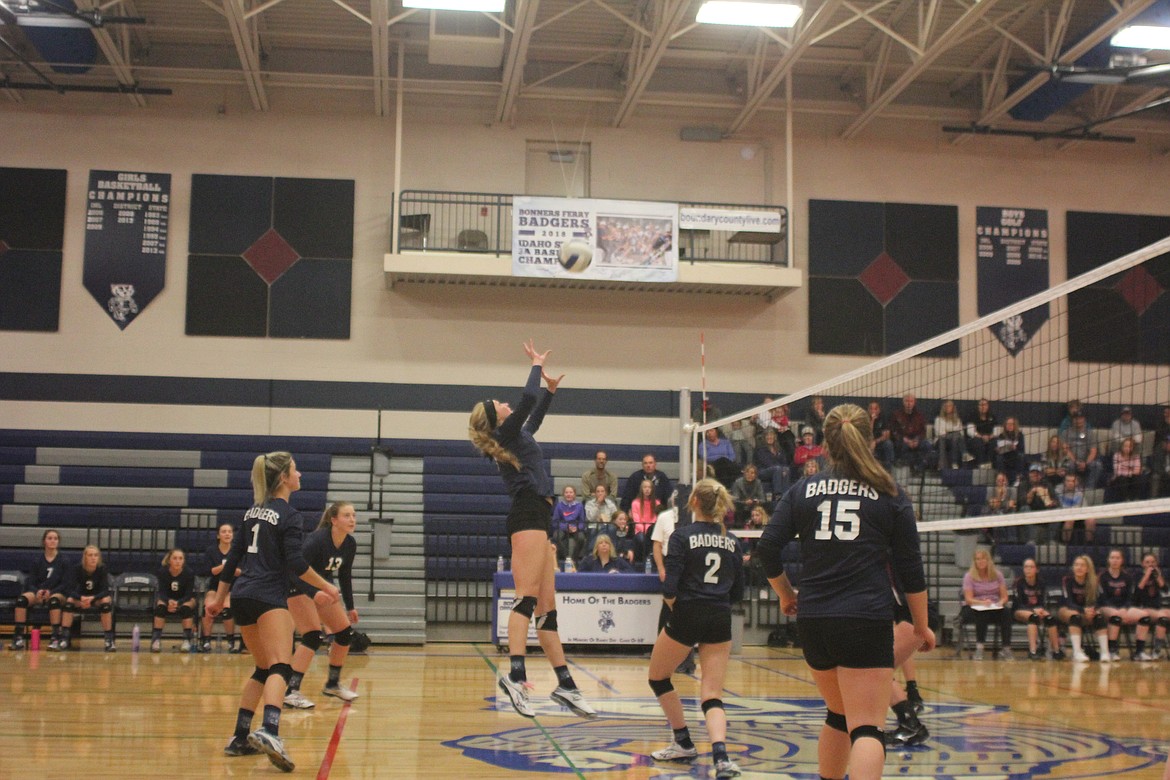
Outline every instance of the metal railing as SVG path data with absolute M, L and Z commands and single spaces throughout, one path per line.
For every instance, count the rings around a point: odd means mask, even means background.
M 391 221 L 398 233 L 399 251 L 461 252 L 496 255 L 512 254 L 512 196 L 508 194 L 414 190 L 404 190 L 398 198 L 398 218 Z M 708 261 L 787 265 L 788 215 L 786 207 L 777 205 L 680 202 L 680 207 L 779 212 L 781 216 L 781 229 L 778 234 L 709 230 L 679 229 L 679 261 L 699 262 Z

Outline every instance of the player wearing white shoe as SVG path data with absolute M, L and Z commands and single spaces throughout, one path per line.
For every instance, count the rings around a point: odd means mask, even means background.
M 538 352 L 530 339 L 523 348 L 531 363 L 528 379 L 515 410 L 508 404 L 490 398 L 475 404 L 469 418 L 469 438 L 479 451 L 495 463 L 512 499 L 507 521 L 516 598 L 508 623 L 510 670 L 497 681 L 519 715 L 535 717 L 528 699 L 525 658 L 529 625 L 535 615 L 538 640 L 559 681 L 550 698 L 583 717 L 596 717 L 596 713 L 586 702 L 570 674 L 558 632 L 555 587 L 556 556 L 547 536 L 552 514 L 553 484 L 545 469 L 543 453 L 534 436 L 564 375 L 554 378 L 543 371 L 548 352 Z M 542 377 L 547 389 L 541 391 Z
M 205 553 L 205 559 L 207 567 L 206 573 L 210 575 L 207 588 L 208 596 L 217 590 L 220 576 L 227 558 L 234 535 L 234 529 L 231 523 L 223 523 L 218 527 L 216 541 L 208 547 Z M 230 595 L 220 615 L 228 645 L 229 653 L 237 653 L 237 640 L 234 621 L 231 616 Z M 211 651 L 211 638 L 214 627 L 214 620 L 205 613 L 201 621 L 202 637 L 201 652 L 207 653 Z
M 1057 619 L 1068 627 L 1069 637 L 1073 652 L 1073 661 L 1086 662 L 1090 659 L 1082 646 L 1082 629 L 1088 627 L 1093 631 L 1098 642 L 1101 662 L 1110 662 L 1105 622 L 1098 607 L 1098 583 L 1092 561 L 1086 554 L 1075 557 L 1071 570 L 1071 574 L 1064 576 L 1062 581 L 1063 601 L 1057 612 Z
M 728 535 L 721 521 L 735 505 L 725 487 L 714 479 L 702 479 L 695 486 L 687 503 L 695 522 L 674 531 L 667 542 L 663 598 L 672 611 L 654 644 L 649 667 L 649 684 L 673 729 L 673 743 L 651 755 L 658 761 L 687 761 L 699 756 L 690 736 L 682 703 L 670 680 L 672 673 L 697 643 L 701 668 L 701 703 L 711 744 L 716 778 L 738 777 L 740 770 L 729 758 L 726 747 L 727 720 L 720 695 L 731 650 L 731 605 L 742 599 L 744 586 L 743 549 L 737 537 Z
M 1124 555 L 1120 549 L 1112 549 L 1108 555 L 1106 568 L 1100 571 L 1098 577 L 1100 594 L 1099 601 L 1102 616 L 1107 624 L 1108 646 L 1112 662 L 1120 661 L 1119 638 L 1123 626 L 1136 627 L 1134 658 L 1144 653 L 1150 624 L 1146 611 L 1135 606 L 1133 600 L 1136 582 L 1134 576 L 1124 567 Z
M 286 605 L 289 573 L 322 590 L 317 598 L 336 601 L 339 591 L 312 569 L 302 557 L 303 520 L 287 500 L 300 486 L 300 475 L 289 452 L 275 452 L 256 457 L 251 471 L 255 505 L 245 513 L 241 527 L 233 542 L 217 591 L 209 598 L 206 609 L 213 618 L 221 612 L 230 587 L 233 611 L 242 636 L 254 658 L 256 668 L 244 685 L 233 738 L 224 749 L 225 756 L 239 756 L 264 752 L 281 771 L 291 772 L 295 766 L 279 737 L 281 706 L 291 669 L 293 622 Z M 253 715 L 262 698 L 264 703 L 262 728 L 251 731 Z
M 43 605 L 48 606 L 51 628 L 49 650 L 58 650 L 60 641 L 64 638 L 61 631 L 62 611 L 66 603 L 67 573 L 69 562 L 65 556 L 59 554 L 60 536 L 56 530 L 48 529 L 42 535 L 42 555 L 33 564 L 28 581 L 31 588 L 16 598 L 14 610 L 14 628 L 11 649 L 22 650 L 26 647 L 25 630 L 28 608 Z
M 62 623 L 62 636 L 58 647 L 62 650 L 69 649 L 72 626 L 75 616 L 88 613 L 98 615 L 103 629 L 106 653 L 115 651 L 111 598 L 108 573 L 102 561 L 100 549 L 94 545 L 89 545 L 83 550 L 81 562 L 75 566 L 69 576 L 69 597 Z
M 185 554 L 183 550 L 176 548 L 169 551 L 163 558 L 162 565 L 157 574 L 158 583 L 151 641 L 151 652 L 159 652 L 161 648 L 161 639 L 167 618 L 178 618 L 181 622 L 184 638 L 180 647 L 181 651 L 188 652 L 192 649 L 194 640 L 194 623 L 196 598 L 194 574 L 185 566 Z
M 1137 654 L 1136 660 L 1143 661 L 1156 660 L 1159 656 L 1159 642 L 1165 647 L 1167 638 L 1167 630 L 1170 626 L 1170 610 L 1162 606 L 1163 601 L 1162 594 L 1166 587 L 1166 582 L 1157 563 L 1157 557 L 1147 552 L 1142 559 L 1142 571 L 1135 588 L 1135 605 L 1144 611 L 1144 619 L 1155 626 L 1155 636 L 1150 649 Z

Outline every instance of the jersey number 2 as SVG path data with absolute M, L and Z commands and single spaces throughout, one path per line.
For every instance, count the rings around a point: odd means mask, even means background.
M 854 540 L 859 536 L 860 528 L 860 517 L 856 512 L 860 507 L 861 501 L 842 501 L 836 502 L 827 500 L 819 504 L 817 509 L 821 517 L 821 522 L 815 533 L 814 538 L 818 540 L 828 540 L 834 537 L 845 541 Z
M 705 563 L 708 568 L 703 578 L 703 582 L 709 584 L 718 584 L 718 574 L 721 564 L 721 557 L 719 553 L 713 552 L 708 552 L 705 558 Z
M 258 544 L 258 540 L 260 528 L 259 521 L 253 527 L 252 540 L 247 549 L 247 553 L 257 553 L 259 549 Z

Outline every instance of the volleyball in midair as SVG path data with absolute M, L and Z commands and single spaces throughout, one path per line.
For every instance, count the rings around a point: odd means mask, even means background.
M 593 252 L 588 242 L 575 238 L 566 241 L 561 244 L 559 252 L 559 259 L 562 266 L 569 272 L 580 273 L 587 269 L 591 263 L 593 256 Z

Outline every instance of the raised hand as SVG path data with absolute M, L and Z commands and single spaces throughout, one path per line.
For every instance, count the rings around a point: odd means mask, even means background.
M 547 350 L 542 353 L 536 350 L 533 338 L 523 344 L 526 355 L 531 359 L 533 365 L 542 366 L 551 350 Z
M 564 373 L 555 378 L 544 372 L 542 367 L 542 376 L 547 386 L 550 393 L 555 393 L 560 383 L 564 378 Z

